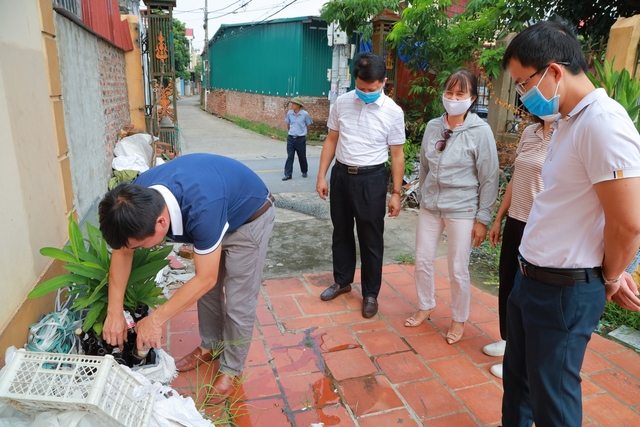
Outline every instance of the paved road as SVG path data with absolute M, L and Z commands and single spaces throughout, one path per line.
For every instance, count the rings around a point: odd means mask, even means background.
M 224 155 L 240 161 L 252 169 L 261 177 L 272 193 L 314 192 L 321 148 L 317 146 L 307 146 L 307 155 L 309 166 L 308 178 L 303 179 L 296 159 L 295 158 L 293 179 L 284 182 L 280 179 L 284 176 L 283 170 L 286 157 L 286 143 L 239 127 L 228 121 L 202 111 L 199 107 L 199 97 L 193 96 L 178 100 L 178 110 L 180 127 L 185 141 L 183 153 L 192 153 L 201 152 Z
M 238 127 L 229 122 L 202 111 L 198 105 L 199 97 L 193 96 L 178 101 L 178 114 L 181 131 L 184 139 L 183 153 L 203 152 L 218 154 L 237 159 L 256 171 L 276 197 L 277 215 L 273 233 L 270 240 L 264 274 L 265 278 L 296 276 L 302 273 L 315 273 L 332 271 L 331 238 L 333 229 L 329 219 L 328 202 L 320 199 L 315 192 L 316 175 L 321 147 L 308 146 L 309 178 L 301 178 L 298 165 L 294 164 L 294 180 L 281 181 L 286 154 L 285 142 L 272 139 Z M 385 222 L 385 264 L 396 263 L 398 255 L 414 255 L 416 212 L 404 210 L 398 218 L 387 218 Z

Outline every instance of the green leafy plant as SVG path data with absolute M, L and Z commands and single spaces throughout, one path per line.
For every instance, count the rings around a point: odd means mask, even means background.
M 607 302 L 601 320 L 609 325 L 609 330 L 613 330 L 622 325 L 628 326 L 637 330 L 640 330 L 640 316 L 638 313 L 629 311 L 622 308 L 616 304 L 611 302 Z
M 28 298 L 36 298 L 64 287 L 70 287 L 69 295 L 76 295 L 71 310 L 77 311 L 89 308 L 83 323 L 83 330 L 87 332 L 92 329 L 98 336 L 102 334 L 103 323 L 106 317 L 108 300 L 108 282 L 111 253 L 99 229 L 87 222 L 87 238 L 85 239 L 77 223 L 70 216 L 68 226 L 69 242 L 63 249 L 48 247 L 40 249 L 41 254 L 67 263 L 63 268 L 70 272 L 44 282 L 30 292 Z M 139 249 L 134 252 L 131 272 L 125 293 L 124 306 L 132 312 L 140 305 L 155 307 L 166 300 L 160 296 L 162 289 L 156 286 L 155 278 L 158 272 L 170 263 L 166 258 L 172 249 L 168 246 L 160 249 Z
M 597 77 L 589 72 L 588 77 L 595 86 L 604 88 L 609 96 L 617 101 L 625 108 L 636 127 L 640 132 L 640 122 L 639 117 L 640 109 L 640 105 L 638 101 L 640 97 L 640 79 L 633 79 L 627 69 L 624 69 L 620 72 L 613 69 L 615 59 L 610 62 L 606 60 L 602 63 L 594 61 Z

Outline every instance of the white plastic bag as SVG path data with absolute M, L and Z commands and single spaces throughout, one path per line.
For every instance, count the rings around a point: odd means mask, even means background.
M 190 397 L 185 398 L 181 396 L 169 386 L 164 386 L 158 382 L 151 383 L 146 377 L 140 374 L 140 370 L 134 371 L 124 367 L 141 383 L 140 387 L 136 388 L 133 393 L 135 398 L 141 398 L 145 395 L 154 394 L 156 399 L 153 409 L 149 427 L 175 427 L 179 426 L 190 427 L 214 427 L 213 423 L 203 418 L 202 414 L 199 413 L 193 401 Z
M 112 161 L 112 169 L 117 171 L 128 170 L 133 170 L 137 171 L 141 173 L 147 171 L 149 168 L 144 158 L 137 154 L 127 155 L 115 157 Z
M 102 427 L 103 423 L 98 420 L 93 414 L 87 412 L 77 411 L 66 411 L 62 412 L 52 411 L 43 412 L 33 415 L 28 415 L 10 406 L 0 402 L 0 427 Z
M 165 384 L 167 384 L 177 377 L 177 372 L 174 358 L 167 353 L 162 349 L 154 349 L 156 356 L 156 363 L 153 365 L 146 365 L 133 368 L 132 371 L 141 374 L 148 380 L 152 382 L 159 382 Z
M 146 166 L 150 168 L 153 157 L 153 149 L 152 145 L 153 139 L 151 135 L 144 133 L 136 134 L 121 139 L 116 145 L 114 152 L 116 157 L 124 156 L 137 155 L 144 159 Z

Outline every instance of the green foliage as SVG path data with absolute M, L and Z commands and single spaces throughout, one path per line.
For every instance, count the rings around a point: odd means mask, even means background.
M 263 123 L 250 121 L 245 119 L 233 116 L 227 115 L 222 115 L 223 118 L 232 122 L 238 126 L 269 137 L 279 140 L 286 141 L 288 132 L 285 130 L 275 128 Z
M 533 8 L 530 3 L 522 0 L 471 0 L 463 13 L 450 17 L 446 10 L 454 3 L 450 0 L 415 0 L 410 7 L 403 10 L 401 23 L 396 24 L 388 39 L 394 47 L 401 49 L 405 46 L 420 46 L 420 49 L 414 49 L 412 59 L 408 61 L 408 66 L 417 70 L 420 64 L 427 63 L 431 74 L 436 76 L 435 81 L 428 83 L 440 85 L 452 71 L 462 68 L 468 68 L 469 64 L 475 63 L 485 68 L 487 76 L 495 77 L 501 73 L 501 61 L 504 48 L 486 47 L 485 43 L 491 43 L 512 31 L 520 31 L 527 22 L 542 18 L 541 11 Z
M 41 249 L 41 254 L 67 263 L 63 268 L 70 272 L 43 282 L 29 293 L 28 298 L 35 298 L 64 287 L 70 287 L 69 295 L 77 295 L 71 308 L 75 312 L 89 307 L 83 326 L 84 331 L 94 330 L 97 335 L 101 335 L 108 302 L 108 283 L 111 254 L 99 229 L 87 222 L 87 237 L 85 240 L 77 223 L 70 216 L 68 225 L 69 243 L 62 249 L 47 247 Z M 140 304 L 155 307 L 166 300 L 160 297 L 162 289 L 156 286 L 155 277 L 160 270 L 170 263 L 165 259 L 171 250 L 171 246 L 159 249 L 139 249 L 134 252 L 132 268 L 125 294 L 124 306 L 133 312 Z
M 322 18 L 329 23 L 337 21 L 339 26 L 348 36 L 356 32 L 364 35 L 363 39 L 367 40 L 370 39 L 372 32 L 370 21 L 374 15 L 378 14 L 385 9 L 395 10 L 399 10 L 399 0 L 339 0 L 325 3 L 320 12 Z
M 396 261 L 401 264 L 406 265 L 414 265 L 415 263 L 415 258 L 414 254 L 400 254 L 396 256 Z
M 197 62 L 194 69 L 196 81 L 201 81 L 202 73 L 203 75 L 203 70 L 202 57 L 198 54 L 197 61 Z
M 605 60 L 604 64 L 594 60 L 597 77 L 589 73 L 588 77 L 596 87 L 600 87 L 604 88 L 609 96 L 619 102 L 626 110 L 640 133 L 640 118 L 639 120 L 640 106 L 639 102 L 640 94 L 640 79 L 632 79 L 628 71 L 624 69 L 620 72 L 613 70 L 614 61 L 610 62 Z
M 601 42 L 608 38 L 611 26 L 621 17 L 630 17 L 636 14 L 640 13 L 640 2 L 635 0 L 533 0 L 533 5 L 547 4 L 554 7 L 553 12 L 562 17 L 572 24 L 585 45 L 598 46 L 602 49 L 605 43 Z
M 615 304 L 607 301 L 604 312 L 601 318 L 602 321 L 609 324 L 611 328 L 615 329 L 620 326 L 625 325 L 640 331 L 640 313 L 628 311 Z
M 415 172 L 415 162 L 419 161 L 422 140 L 427 122 L 432 117 L 432 106 L 442 107 L 441 103 L 424 102 L 422 99 L 417 97 L 410 100 L 402 100 L 400 103 L 406 106 L 405 121 L 406 141 L 403 147 L 405 160 L 405 175 L 408 176 Z M 427 86 L 419 86 L 422 88 Z
M 191 80 L 191 75 L 189 71 L 189 67 L 191 58 L 190 53 L 190 45 L 188 40 L 185 35 L 185 24 L 175 18 L 172 19 L 173 33 L 173 40 L 175 64 L 174 64 L 176 76 L 181 78 L 184 80 Z

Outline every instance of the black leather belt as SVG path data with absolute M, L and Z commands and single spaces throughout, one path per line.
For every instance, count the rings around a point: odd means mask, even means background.
M 294 138 L 294 139 L 303 137 L 306 135 L 299 135 L 301 136 L 293 135 L 287 135 L 290 137 Z
M 519 265 L 521 273 L 525 276 L 546 284 L 557 286 L 574 286 L 576 282 L 585 281 L 589 282 L 589 279 L 601 277 L 601 268 L 599 267 L 580 269 L 566 269 L 539 267 L 530 263 L 520 256 L 518 256 Z
M 245 223 L 246 224 L 250 223 L 258 218 L 266 212 L 275 202 L 275 200 L 271 193 L 269 193 L 266 200 L 265 201 L 254 213 Z
M 382 164 L 371 166 L 350 166 L 343 164 L 336 160 L 335 165 L 338 169 L 346 171 L 349 174 L 356 175 L 361 174 L 365 174 L 375 172 L 385 168 L 384 163 Z

